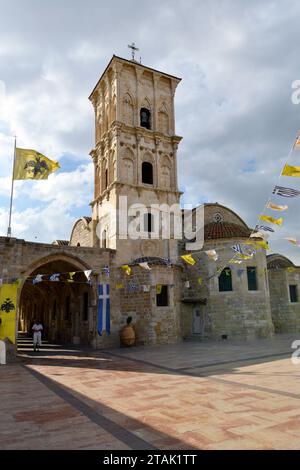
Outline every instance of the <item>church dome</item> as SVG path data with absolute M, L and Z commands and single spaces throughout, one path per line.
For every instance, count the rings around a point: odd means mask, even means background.
M 272 254 L 267 256 L 267 263 L 268 269 L 282 269 L 290 267 L 295 267 L 294 263 L 290 260 L 284 256 L 279 254 Z
M 213 222 L 205 225 L 204 230 L 204 234 L 205 240 L 209 240 L 225 238 L 249 238 L 252 231 L 244 226 L 229 222 L 222 221 L 224 222 Z

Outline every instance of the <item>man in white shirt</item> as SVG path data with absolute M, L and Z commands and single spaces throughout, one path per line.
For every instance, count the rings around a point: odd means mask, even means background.
M 33 335 L 33 343 L 34 351 L 38 350 L 39 352 L 39 348 L 41 344 L 41 333 L 43 329 L 43 327 L 39 320 L 35 320 L 33 326 L 32 325 Z

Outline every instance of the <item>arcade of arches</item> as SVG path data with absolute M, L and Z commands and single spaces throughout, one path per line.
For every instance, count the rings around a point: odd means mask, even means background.
M 92 331 L 90 331 L 90 317 L 94 296 L 92 287 L 88 284 L 84 272 L 79 272 L 78 267 L 64 260 L 56 260 L 43 265 L 31 273 L 24 283 L 20 296 L 19 309 L 19 331 L 30 333 L 33 320 L 36 319 L 40 320 L 44 326 L 44 338 L 52 342 L 80 344 L 89 344 Z M 34 277 L 38 274 L 52 275 L 54 273 L 61 273 L 59 282 L 52 281 L 48 280 L 33 284 Z M 76 272 L 73 277 L 74 282 L 70 281 L 69 272 Z

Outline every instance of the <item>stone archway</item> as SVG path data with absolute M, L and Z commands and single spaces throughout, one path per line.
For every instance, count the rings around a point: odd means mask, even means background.
M 45 257 L 34 264 L 25 272 L 19 293 L 18 304 L 18 329 L 30 336 L 33 319 L 39 319 L 44 325 L 44 337 L 50 341 L 62 344 L 81 344 L 86 345 L 91 344 L 95 333 L 95 323 L 97 302 L 96 298 L 97 294 L 95 283 L 89 284 L 83 271 L 91 268 L 85 263 L 72 256 L 60 254 Z M 49 280 L 49 276 L 60 272 L 59 282 Z M 33 284 L 33 279 L 39 274 L 43 274 L 43 281 Z M 73 283 L 68 273 L 76 273 L 73 277 Z

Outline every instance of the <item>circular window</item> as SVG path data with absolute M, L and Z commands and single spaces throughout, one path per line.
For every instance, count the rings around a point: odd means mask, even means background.
M 215 223 L 219 223 L 223 221 L 223 217 L 222 214 L 217 212 L 218 213 L 213 214 L 213 220 Z

